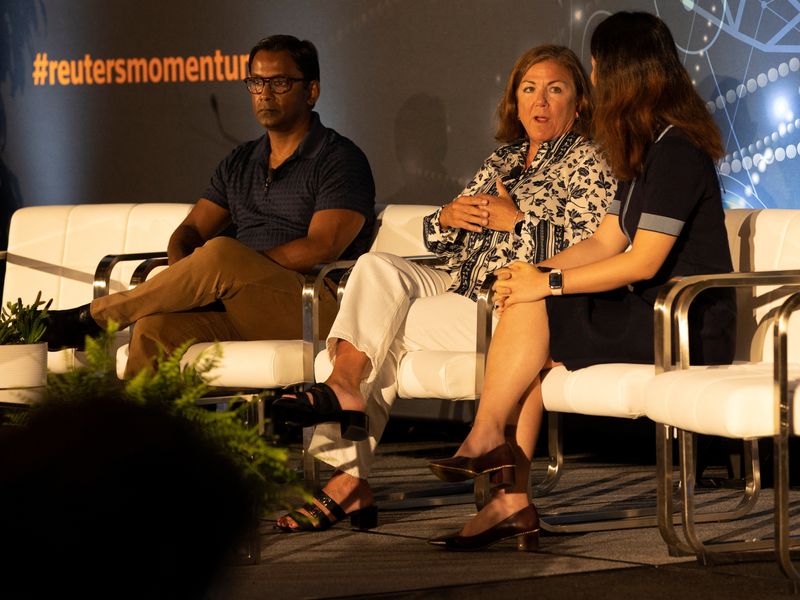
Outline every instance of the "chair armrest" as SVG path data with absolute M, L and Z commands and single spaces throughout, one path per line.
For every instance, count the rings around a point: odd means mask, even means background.
M 688 313 L 691 304 L 701 292 L 711 288 L 731 288 L 754 287 L 766 285 L 782 285 L 792 287 L 800 287 L 800 270 L 741 272 L 689 276 L 670 280 L 660 291 L 655 303 L 654 311 L 655 364 L 657 373 L 678 369 L 685 369 L 689 367 L 689 332 Z M 678 360 L 674 360 L 674 353 L 677 348 Z
M 133 288 L 145 281 L 149 275 L 155 268 L 168 265 L 168 258 L 165 256 L 155 258 L 150 258 L 144 261 L 135 269 L 130 281 L 130 288 Z
M 427 266 L 435 267 L 446 263 L 444 258 L 434 255 L 416 255 L 414 256 L 408 256 L 402 257 L 406 260 Z
M 100 261 L 95 271 L 93 286 L 93 297 L 98 298 L 109 294 L 110 279 L 113 268 L 121 262 L 146 260 L 151 258 L 166 257 L 166 252 L 141 252 L 143 253 L 113 254 L 104 256 Z
M 303 340 L 309 343 L 307 348 L 304 352 L 304 372 L 313 374 L 313 367 L 314 359 L 321 346 L 319 330 L 319 296 L 326 277 L 335 272 L 349 270 L 355 264 L 355 260 L 343 260 L 317 265 L 309 272 L 305 274 L 302 292 L 303 336 Z
M 329 263 L 317 265 L 306 275 L 303 291 L 303 313 L 304 317 L 303 330 L 304 340 L 312 342 L 316 352 L 319 341 L 318 305 L 319 294 L 325 278 L 338 271 L 344 272 L 338 280 L 337 297 L 337 303 L 340 303 L 349 278 L 349 274 L 356 262 L 355 260 L 340 260 Z M 443 262 L 441 258 L 431 255 L 402 257 L 407 260 L 428 266 L 434 266 Z
M 344 272 L 338 281 L 337 296 L 337 302 L 340 303 L 348 280 L 350 271 L 355 264 L 356 260 L 340 260 L 328 263 L 317 265 L 306 275 L 302 295 L 303 317 L 303 339 L 311 344 L 312 351 L 311 362 L 322 345 L 319 333 L 319 297 L 325 278 L 339 271 Z M 403 257 L 408 260 L 431 266 L 440 263 L 441 259 L 432 255 Z
M 303 322 L 303 341 L 311 342 L 315 352 L 319 344 L 319 296 L 326 277 L 335 272 L 348 270 L 355 264 L 355 260 L 343 260 L 317 265 L 308 273 L 304 277 L 304 284 L 302 292 Z

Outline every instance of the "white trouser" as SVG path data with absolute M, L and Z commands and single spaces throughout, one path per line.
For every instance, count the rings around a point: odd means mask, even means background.
M 369 253 L 360 257 L 349 278 L 341 306 L 327 339 L 329 364 L 317 360 L 316 380 L 325 381 L 335 360 L 337 340 L 346 340 L 367 356 L 371 362 L 360 390 L 366 399 L 369 422 L 369 438 L 361 443 L 341 439 L 338 424 L 324 424 L 317 427 L 310 448 L 311 454 L 339 470 L 366 480 L 373 461 L 375 449 L 386 425 L 391 407 L 397 395 L 396 375 L 399 362 L 406 352 L 419 350 L 474 351 L 476 342 L 476 302 L 461 295 L 446 292 L 454 277 L 448 272 L 420 265 L 387 253 Z

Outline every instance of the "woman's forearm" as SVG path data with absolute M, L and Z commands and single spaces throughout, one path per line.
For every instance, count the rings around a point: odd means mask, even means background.
M 675 237 L 654 232 L 640 231 L 630 251 L 619 253 L 578 266 L 565 267 L 555 266 L 562 269 L 563 277 L 563 293 L 590 293 L 607 291 L 652 278 L 657 273 L 675 242 Z M 590 245 L 590 249 L 594 249 L 594 245 Z M 585 252 L 579 256 L 585 256 Z

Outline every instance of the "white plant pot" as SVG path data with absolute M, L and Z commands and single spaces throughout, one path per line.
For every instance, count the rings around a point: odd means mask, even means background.
M 42 343 L 34 344 L 0 345 L 0 389 L 42 387 L 46 384 L 47 362 L 47 343 Z

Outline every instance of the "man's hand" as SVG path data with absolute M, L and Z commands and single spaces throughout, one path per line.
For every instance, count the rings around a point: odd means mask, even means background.
M 172 264 L 192 253 L 194 249 L 202 245 L 221 231 L 230 224 L 231 220 L 229 211 L 207 199 L 201 198 L 195 205 L 184 220 L 172 234 L 168 243 L 168 264 Z
M 493 230 L 509 232 L 513 232 L 517 221 L 517 216 L 520 211 L 503 184 L 499 176 L 496 179 L 496 187 L 498 192 L 498 196 L 488 196 L 488 202 L 485 208 L 489 214 L 488 223 L 488 227 Z
M 442 207 L 439 218 L 440 227 L 444 230 L 452 228 L 458 228 L 475 232 L 481 232 L 483 227 L 488 226 L 489 213 L 485 208 L 488 203 L 487 195 L 478 195 L 476 196 L 460 196 L 450 203 Z
M 518 209 L 499 177 L 496 181 L 498 195 L 480 194 L 472 196 L 461 196 L 443 207 L 440 213 L 439 222 L 442 229 L 459 228 L 479 233 L 485 227 L 499 231 L 505 231 L 510 232 L 514 230 Z

